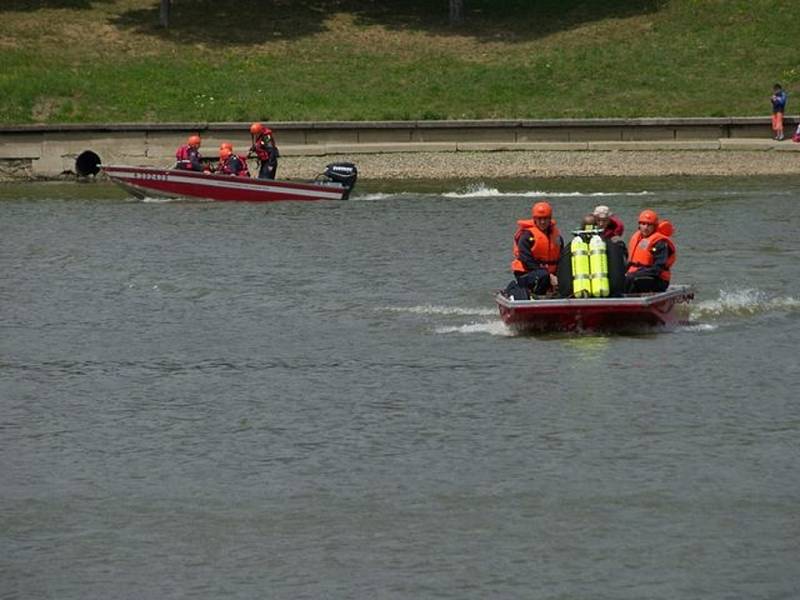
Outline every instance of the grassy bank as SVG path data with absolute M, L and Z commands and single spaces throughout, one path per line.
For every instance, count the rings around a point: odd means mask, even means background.
M 790 92 L 789 114 L 800 112 L 800 49 L 794 31 L 800 21 L 800 2 L 790 0 L 466 0 L 466 24 L 455 29 L 447 25 L 447 0 L 238 0 L 232 4 L 202 0 L 175 0 L 169 30 L 158 28 L 158 0 L 3 0 L 0 7 L 0 124 L 47 122 L 317 120 L 683 116 L 738 116 L 768 114 L 771 85 L 779 80 Z

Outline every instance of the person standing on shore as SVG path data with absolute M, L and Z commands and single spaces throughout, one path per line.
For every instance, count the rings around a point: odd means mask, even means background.
M 787 95 L 780 84 L 775 83 L 773 87 L 773 93 L 771 97 L 772 107 L 772 127 L 774 134 L 774 139 L 780 141 L 784 139 L 783 118 L 787 101 Z
M 252 144 L 250 152 L 256 156 L 259 161 L 259 168 L 258 179 L 275 179 L 278 163 L 278 158 L 280 154 L 274 140 L 273 134 L 271 129 L 265 127 L 260 123 L 256 122 L 251 125 L 250 130 L 252 138 Z

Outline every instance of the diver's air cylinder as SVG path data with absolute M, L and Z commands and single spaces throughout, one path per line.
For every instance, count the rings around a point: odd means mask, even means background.
M 606 250 L 606 244 L 599 235 L 593 235 L 590 240 L 589 245 L 590 278 L 591 286 L 591 295 L 594 297 L 608 297 L 610 294 L 610 288 L 608 274 L 608 262 Z
M 573 297 L 580 298 L 591 296 L 590 265 L 589 258 L 589 246 L 580 236 L 576 236 L 571 242 L 570 246 L 571 254 L 573 282 Z

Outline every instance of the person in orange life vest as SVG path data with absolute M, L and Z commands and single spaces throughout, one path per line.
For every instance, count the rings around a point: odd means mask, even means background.
M 625 293 L 661 292 L 666 290 L 669 285 L 671 274 L 670 270 L 676 260 L 676 248 L 669 236 L 673 234 L 673 228 L 669 221 L 660 221 L 656 212 L 647 208 L 639 214 L 638 230 L 632 235 L 629 243 L 628 262 L 628 268 L 625 278 Z
M 563 239 L 552 217 L 552 207 L 547 201 L 535 203 L 532 209 L 532 220 L 518 220 L 518 229 L 514 237 L 514 258 L 511 264 L 512 271 L 519 286 L 529 290 L 535 295 L 542 295 L 557 287 L 558 282 L 555 274 L 563 246 Z
M 250 153 L 256 156 L 259 161 L 259 168 L 258 179 L 275 179 L 278 163 L 278 158 L 280 154 L 276 145 L 271 129 L 265 127 L 260 123 L 253 123 L 250 128 L 252 143 Z
M 616 237 L 621 237 L 624 232 L 624 224 L 618 217 L 611 212 L 608 206 L 603 205 L 599 205 L 594 208 L 593 213 L 596 227 L 601 230 L 601 237 L 605 240 L 609 240 Z
M 199 135 L 192 135 L 187 139 L 187 143 L 178 148 L 176 155 L 177 162 L 175 168 L 196 171 L 209 171 L 209 169 L 203 165 L 202 157 L 199 151 L 201 140 Z
M 233 153 L 232 144 L 228 142 L 223 142 L 220 147 L 219 154 L 219 162 L 216 171 L 222 174 L 244 177 L 250 177 L 248 166 L 245 158 Z

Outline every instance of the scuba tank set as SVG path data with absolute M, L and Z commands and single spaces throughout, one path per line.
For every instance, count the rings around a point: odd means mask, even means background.
M 584 230 L 574 231 L 575 236 L 570 245 L 573 295 L 575 298 L 606 297 L 610 296 L 610 286 L 608 276 L 608 261 L 606 249 L 606 244 L 600 236 L 600 230 L 588 228 Z
M 558 285 L 558 296 L 562 298 L 596 298 L 619 297 L 623 296 L 627 256 L 624 241 L 605 240 L 600 236 L 601 231 L 590 226 L 584 229 L 571 232 L 576 236 L 564 249 L 557 268 Z

